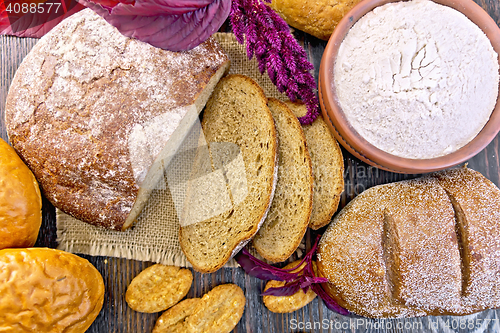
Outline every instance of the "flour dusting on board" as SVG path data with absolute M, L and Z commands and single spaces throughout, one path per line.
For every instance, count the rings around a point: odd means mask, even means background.
M 409 158 L 431 158 L 445 155 L 457 150 L 472 140 L 484 126 L 495 106 L 498 93 L 499 73 L 498 57 L 484 33 L 464 15 L 454 9 L 426 0 L 412 0 L 414 1 L 391 3 L 377 8 L 360 19 L 351 29 L 340 47 L 334 70 L 334 83 L 340 105 L 348 120 L 357 132 L 369 142 L 380 149 L 397 156 Z

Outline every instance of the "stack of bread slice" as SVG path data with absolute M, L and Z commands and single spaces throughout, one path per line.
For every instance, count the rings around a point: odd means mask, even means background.
M 253 245 L 261 256 L 273 262 L 284 261 L 292 255 L 299 245 L 308 227 L 318 228 L 328 223 L 336 210 L 343 187 L 343 159 L 337 143 L 320 117 L 310 126 L 301 126 L 296 117 L 306 107 L 301 104 L 286 104 L 275 99 L 268 99 L 255 81 L 243 75 L 228 75 L 220 81 L 208 102 L 203 115 L 202 127 L 207 142 L 212 172 L 222 169 L 230 202 L 228 206 L 211 218 L 180 226 L 180 242 L 182 250 L 195 269 L 202 272 L 212 272 L 220 268 L 235 254 L 253 238 Z M 228 167 L 237 154 L 224 147 L 223 142 L 239 147 L 245 169 L 237 171 Z M 223 198 L 224 194 L 210 196 Z M 189 191 L 198 191 L 195 187 Z
M 262 89 L 250 78 L 240 75 L 228 75 L 219 82 L 205 107 L 202 124 L 203 131 L 209 148 L 212 167 L 214 172 L 225 162 L 214 158 L 214 151 L 210 149 L 217 143 L 229 143 L 237 145 L 241 150 L 244 166 L 243 175 L 239 174 L 229 177 L 226 170 L 223 172 L 227 182 L 227 189 L 231 203 L 226 210 L 203 221 L 186 225 L 181 224 L 179 236 L 181 248 L 189 261 L 195 269 L 201 272 L 212 272 L 219 269 L 255 235 L 266 217 L 273 196 L 277 178 L 277 138 L 273 118 L 267 106 L 267 99 Z M 244 184 L 246 195 L 238 200 L 233 195 L 233 182 L 238 184 L 241 177 L 245 178 Z M 190 191 L 199 191 L 196 187 Z M 216 155 L 224 156 L 224 152 Z

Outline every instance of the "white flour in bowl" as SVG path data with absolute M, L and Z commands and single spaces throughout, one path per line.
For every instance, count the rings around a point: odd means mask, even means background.
M 400 157 L 420 159 L 442 156 L 457 150 L 472 140 L 480 131 L 488 120 L 495 106 L 498 93 L 499 73 L 498 57 L 484 33 L 464 15 L 454 9 L 425 0 L 391 3 L 377 8 L 362 17 L 350 30 L 340 47 L 334 70 L 334 84 L 340 105 L 352 127 L 370 143 L 382 150 Z

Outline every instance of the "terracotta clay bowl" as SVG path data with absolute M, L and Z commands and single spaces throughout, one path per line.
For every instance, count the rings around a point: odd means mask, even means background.
M 400 173 L 425 173 L 440 170 L 457 165 L 468 160 L 486 147 L 496 136 L 500 128 L 500 99 L 498 99 L 494 110 L 485 126 L 475 138 L 463 147 L 447 155 L 428 159 L 416 159 L 404 158 L 392 155 L 377 148 L 360 136 L 354 128 L 350 125 L 337 100 L 333 82 L 333 70 L 339 47 L 351 27 L 364 15 L 376 7 L 401 0 L 363 0 L 344 16 L 334 31 L 327 45 L 322 58 L 319 74 L 319 92 L 320 104 L 324 118 L 338 141 L 352 154 L 361 160 L 373 166 L 389 171 Z M 471 0 L 433 0 L 434 2 L 451 7 L 461 12 L 482 29 L 489 39 L 495 51 L 500 55 L 500 29 L 492 18 L 478 5 Z

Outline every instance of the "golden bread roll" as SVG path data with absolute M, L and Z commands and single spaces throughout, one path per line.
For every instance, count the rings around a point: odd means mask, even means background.
M 271 6 L 289 25 L 312 35 L 320 39 L 328 40 L 334 29 L 345 14 L 361 0 L 322 0 L 318 1 L 304 0 L 273 0 Z
M 467 168 L 462 168 L 433 174 L 424 178 L 377 186 L 367 190 L 350 202 L 336 217 L 323 236 L 318 249 L 318 275 L 328 278 L 329 283 L 325 285 L 327 291 L 343 308 L 360 315 L 373 318 L 394 317 L 411 317 L 429 315 L 464 315 L 500 306 L 500 232 L 500 190 L 479 173 Z
M 0 249 L 16 247 L 30 247 L 35 244 L 42 221 L 41 207 L 42 209 L 42 201 L 38 184 L 33 174 L 16 153 L 14 149 L 8 144 L 4 140 L 0 139 Z
M 29 248 L 27 249 L 8 249 L 0 250 L 0 332 L 19 333 L 31 332 L 48 333 L 82 333 L 86 331 L 98 315 L 102 307 L 104 298 L 104 284 L 101 274 L 86 260 L 70 253 L 46 248 Z

